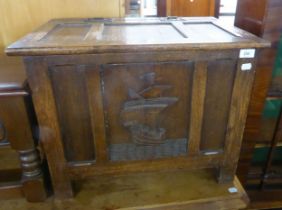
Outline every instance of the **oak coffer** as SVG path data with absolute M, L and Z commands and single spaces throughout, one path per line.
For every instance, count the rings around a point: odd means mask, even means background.
M 189 18 L 109 19 L 88 19 L 69 19 L 53 20 L 7 48 L 5 52 L 9 55 L 23 56 L 40 128 L 40 139 L 47 157 L 54 189 L 56 196 L 62 198 L 72 196 L 71 180 L 84 179 L 99 175 L 115 175 L 124 173 L 186 169 L 209 168 L 217 169 L 219 182 L 228 182 L 233 180 L 238 158 L 255 70 L 255 58 L 260 48 L 268 47 L 269 43 L 235 27 L 225 27 L 216 18 Z

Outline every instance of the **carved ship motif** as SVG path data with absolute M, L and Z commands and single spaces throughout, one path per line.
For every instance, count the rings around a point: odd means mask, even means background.
M 161 127 L 160 126 L 160 114 L 167 108 L 176 102 L 179 99 L 175 97 L 168 97 L 162 96 L 163 92 L 171 88 L 171 85 L 159 85 L 155 84 L 155 73 L 147 73 L 139 78 L 145 83 L 145 88 L 138 92 L 131 89 L 128 90 L 129 101 L 125 102 L 121 114 L 121 118 L 123 125 L 129 129 L 133 142 L 140 145 L 154 145 L 163 143 L 166 138 L 166 129 Z

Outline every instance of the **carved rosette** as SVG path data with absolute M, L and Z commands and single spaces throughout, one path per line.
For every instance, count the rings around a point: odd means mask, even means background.
M 42 171 L 41 172 L 40 164 L 41 166 L 39 155 L 39 153 L 37 149 L 31 149 L 33 150 L 29 150 L 19 151 L 20 158 L 23 175 L 24 178 L 30 178 L 35 177 L 40 175 Z

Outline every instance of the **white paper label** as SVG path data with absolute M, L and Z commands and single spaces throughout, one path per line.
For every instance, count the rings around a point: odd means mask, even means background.
M 232 187 L 228 189 L 229 193 L 237 193 L 238 191 L 239 190 L 235 187 Z
M 255 49 L 241 49 L 240 52 L 239 58 L 254 58 L 255 56 Z
M 241 65 L 241 70 L 244 71 L 251 70 L 252 68 L 252 64 L 250 63 L 245 63 Z
M 212 151 L 208 152 L 204 152 L 204 155 L 215 155 L 219 153 L 218 151 Z

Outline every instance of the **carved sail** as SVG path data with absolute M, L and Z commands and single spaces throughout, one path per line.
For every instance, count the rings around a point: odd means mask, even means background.
M 128 95 L 130 100 L 124 103 L 123 108 L 121 112 L 121 119 L 124 126 L 128 128 L 131 133 L 132 140 L 137 144 L 147 145 L 151 145 L 160 144 L 166 139 L 166 129 L 160 127 L 159 117 L 161 112 L 176 102 L 179 99 L 175 97 L 163 97 L 162 95 L 164 91 L 172 87 L 169 85 L 155 85 L 155 73 L 148 73 L 140 77 L 140 79 L 144 80 L 145 85 L 149 85 L 139 92 L 129 89 Z

